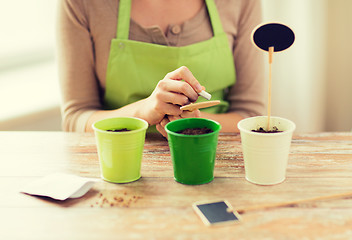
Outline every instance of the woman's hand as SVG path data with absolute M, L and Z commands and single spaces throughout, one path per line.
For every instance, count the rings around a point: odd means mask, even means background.
M 166 124 L 172 121 L 183 118 L 192 118 L 196 117 L 196 118 L 200 117 L 200 112 L 197 108 L 197 110 L 191 112 L 189 111 L 182 111 L 182 114 L 178 116 L 170 116 L 168 115 L 163 118 L 160 123 L 156 124 L 156 129 L 166 138 L 167 138 L 167 134 L 165 130 L 165 128 Z
M 180 106 L 181 106 L 194 102 L 198 99 L 198 93 L 204 89 L 196 79 L 188 68 L 183 66 L 179 68 L 174 71 L 167 74 L 164 79 L 160 81 L 151 95 L 143 101 L 143 107 L 141 115 L 150 125 L 160 125 L 158 128 L 162 127 L 163 130 L 166 121 L 170 121 L 170 119 L 166 116 L 174 116 L 169 118 L 173 120 L 181 117 L 184 112 L 180 110 Z M 164 123 L 161 125 L 162 121 Z

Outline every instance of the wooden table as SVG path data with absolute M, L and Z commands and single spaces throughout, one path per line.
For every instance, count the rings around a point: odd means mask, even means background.
M 236 208 L 249 207 L 254 205 L 308 198 L 324 195 L 352 191 L 352 133 L 327 133 L 295 135 L 292 142 L 286 179 L 283 183 L 273 186 L 261 186 L 250 183 L 244 179 L 244 167 L 239 134 L 220 134 L 215 170 L 215 178 L 211 183 L 195 186 L 184 185 L 174 181 L 172 164 L 167 143 L 164 139 L 150 135 L 146 141 L 142 166 L 142 179 L 128 184 L 113 184 L 99 180 L 86 195 L 78 199 L 71 199 L 61 202 L 45 198 L 35 197 L 19 193 L 18 189 L 29 182 L 55 172 L 63 172 L 86 177 L 99 178 L 100 174 L 94 134 L 86 134 L 55 132 L 0 132 L 0 188 L 1 192 L 0 205 L 0 239 L 175 239 L 352 239 L 352 198 L 313 202 L 295 206 L 253 211 L 242 214 L 242 223 L 218 227 L 206 227 L 192 209 L 192 203 L 203 200 L 226 199 Z

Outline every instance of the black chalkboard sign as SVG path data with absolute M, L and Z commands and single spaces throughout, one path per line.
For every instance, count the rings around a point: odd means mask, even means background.
M 253 30 L 252 35 L 252 39 L 255 45 L 264 51 L 268 51 L 270 47 L 274 47 L 274 52 L 282 51 L 290 47 L 294 43 L 295 39 L 295 35 L 293 31 L 287 26 L 283 24 L 279 23 L 267 23 L 258 26 Z
M 268 52 L 269 68 L 268 96 L 267 111 L 267 117 L 268 115 L 266 131 L 270 131 L 271 104 L 271 84 L 272 72 L 271 67 L 273 59 L 273 53 L 282 51 L 288 48 L 294 43 L 295 39 L 295 35 L 293 31 L 287 26 L 283 24 L 279 23 L 268 23 L 264 24 L 259 24 L 252 32 L 251 37 L 253 44 L 262 50 Z
M 212 225 L 216 224 L 217 225 L 227 223 L 239 222 L 240 220 L 240 216 L 237 212 L 233 210 L 232 206 L 225 200 L 220 200 L 222 201 L 208 202 L 200 202 L 193 204 L 193 207 L 202 220 L 206 225 Z

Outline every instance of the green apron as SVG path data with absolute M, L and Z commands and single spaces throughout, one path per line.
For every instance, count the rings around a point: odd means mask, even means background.
M 148 97 L 153 91 L 160 80 L 164 78 L 166 74 L 182 66 L 188 67 L 200 84 L 206 87 L 206 91 L 212 95 L 212 100 L 221 100 L 221 104 L 202 110 L 211 113 L 222 113 L 227 111 L 229 104 L 225 98 L 225 90 L 235 83 L 235 69 L 232 52 L 230 50 L 228 40 L 223 28 L 215 5 L 214 0 L 205 0 L 209 14 L 214 36 L 211 39 L 186 46 L 180 47 L 174 47 L 129 40 L 129 30 L 130 20 L 131 0 L 120 0 L 119 7 L 117 27 L 117 37 L 111 41 L 110 52 L 107 69 L 104 102 L 105 109 L 116 109 L 137 101 Z M 201 96 L 197 101 L 206 101 Z

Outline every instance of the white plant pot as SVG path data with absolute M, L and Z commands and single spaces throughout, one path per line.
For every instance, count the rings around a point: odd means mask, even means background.
M 278 117 L 270 117 L 270 127 L 274 127 L 283 132 L 275 133 L 261 133 L 251 131 L 256 130 L 261 127 L 265 129 L 267 128 L 267 116 L 260 116 L 243 119 L 238 124 L 238 128 L 240 131 L 245 170 L 246 179 L 250 182 L 261 185 L 272 185 L 280 183 L 284 181 L 286 177 L 286 171 L 290 147 L 293 133 L 296 127 L 294 123 L 290 120 Z

